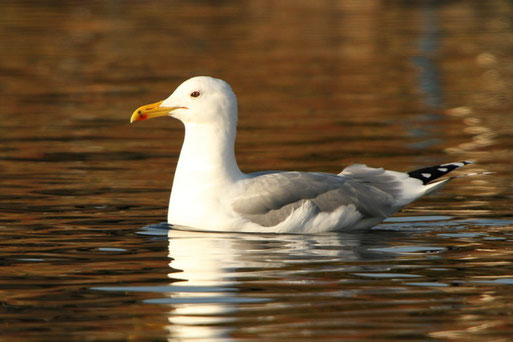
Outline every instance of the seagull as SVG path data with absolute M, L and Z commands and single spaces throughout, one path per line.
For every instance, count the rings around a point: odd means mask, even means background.
M 313 234 L 334 231 L 357 231 L 370 229 L 402 208 L 421 197 L 438 190 L 454 177 L 438 179 L 450 172 L 473 162 L 465 161 L 437 165 L 408 172 L 398 172 L 356 164 L 347 167 L 338 174 L 318 172 L 284 171 L 264 171 L 248 174 L 241 172 L 237 164 L 234 151 L 238 113 L 237 99 L 229 84 L 222 80 L 205 76 L 198 76 L 185 81 L 165 100 L 140 107 L 133 112 L 130 122 L 165 116 L 170 116 L 181 121 L 185 127 L 185 135 L 176 169 L 169 202 L 168 221 L 171 225 L 184 226 L 195 230 L 272 233 L 300 233 Z

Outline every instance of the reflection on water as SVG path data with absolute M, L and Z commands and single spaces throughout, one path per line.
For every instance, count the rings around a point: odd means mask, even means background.
M 328 234 L 319 236 L 215 233 L 168 230 L 166 225 L 145 227 L 140 233 L 144 235 L 169 237 L 170 285 L 157 287 L 120 286 L 96 288 L 108 292 L 150 292 L 155 296 L 143 302 L 168 307 L 168 329 L 170 339 L 197 339 L 222 338 L 230 341 L 236 337 L 299 338 L 321 336 L 356 338 L 421 338 L 426 335 L 433 338 L 456 337 L 466 339 L 482 328 L 487 335 L 489 328 L 510 324 L 499 314 L 487 317 L 485 327 L 480 311 L 493 308 L 499 312 L 509 310 L 505 300 L 511 292 L 506 288 L 495 287 L 513 285 L 513 276 L 507 252 L 497 250 L 511 243 L 511 221 L 471 220 L 452 220 L 448 217 L 399 218 L 368 234 Z
M 128 340 L 290 339 L 375 340 L 504 340 L 512 336 L 511 313 L 513 269 L 511 265 L 511 206 L 513 158 L 512 85 L 513 4 L 505 0 L 435 1 L 266 1 L 126 2 L 122 1 L 56 2 L 14 1 L 0 3 L 0 41 L 4 49 L 0 62 L 0 314 L 1 338 L 11 341 Z M 183 126 L 169 118 L 143 123 L 137 129 L 127 123 L 133 108 L 165 97 L 182 81 L 199 73 L 227 79 L 239 96 L 240 112 L 237 152 L 239 165 L 246 173 L 267 168 L 335 172 L 354 162 L 400 170 L 457 160 L 475 159 L 479 161 L 463 172 L 492 171 L 495 175 L 455 180 L 441 192 L 411 206 L 370 233 L 311 236 L 203 233 L 182 231 L 153 223 L 164 220 L 176 161 L 183 136 Z
M 169 325 L 170 336 L 178 339 L 197 338 L 228 338 L 231 334 L 235 334 L 237 319 L 241 315 L 251 320 L 251 313 L 257 305 L 263 309 L 272 307 L 276 294 L 285 295 L 280 288 L 294 285 L 297 289 L 320 286 L 323 282 L 310 277 L 305 278 L 300 274 L 308 272 L 305 268 L 295 266 L 305 264 L 319 264 L 315 268 L 315 272 L 329 272 L 334 270 L 332 263 L 343 258 L 348 261 L 358 259 L 358 250 L 364 250 L 353 237 L 340 235 L 321 237 L 284 236 L 251 234 L 205 234 L 170 230 L 169 235 L 169 254 L 172 259 L 171 268 L 182 272 L 169 274 L 171 279 L 184 285 L 177 291 L 172 291 L 167 298 L 159 298 L 152 301 L 173 305 L 169 317 Z M 279 290 L 275 293 L 257 288 L 271 285 Z M 301 296 L 308 296 L 312 290 L 301 291 Z M 341 244 L 343 238 L 348 239 Z
M 67 229 L 2 230 L 2 270 L 1 287 L 3 331 L 12 340 L 61 340 L 84 337 L 106 339 L 142 338 L 160 340 L 216 339 L 233 340 L 244 338 L 267 339 L 342 338 L 363 340 L 404 338 L 408 339 L 449 338 L 463 341 L 512 334 L 509 319 L 513 275 L 511 264 L 512 222 L 507 220 L 473 219 L 464 220 L 447 217 L 398 217 L 367 234 L 286 235 L 194 232 L 168 229 L 167 225 L 148 226 L 138 231 L 126 229 L 126 223 L 113 224 L 99 220 Z M 102 230 L 93 229 L 97 224 Z

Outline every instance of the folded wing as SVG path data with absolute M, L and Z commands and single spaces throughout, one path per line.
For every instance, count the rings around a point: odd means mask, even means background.
M 401 178 L 409 178 L 407 174 L 399 173 L 391 173 L 382 169 L 369 168 L 364 165 L 354 165 L 347 168 L 339 175 L 323 173 L 291 172 L 275 172 L 250 174 L 248 179 L 244 180 L 241 186 L 243 190 L 233 203 L 232 207 L 237 214 L 250 221 L 265 227 L 273 227 L 287 219 L 295 210 L 308 203 L 318 213 L 330 213 L 342 207 L 350 207 L 357 211 L 363 218 L 379 218 L 383 219 L 392 214 L 396 209 L 396 203 L 402 191 Z

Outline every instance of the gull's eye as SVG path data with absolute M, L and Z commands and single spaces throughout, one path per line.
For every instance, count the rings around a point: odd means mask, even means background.
M 190 96 L 195 98 L 200 96 L 200 92 L 198 91 L 193 91 L 190 95 Z

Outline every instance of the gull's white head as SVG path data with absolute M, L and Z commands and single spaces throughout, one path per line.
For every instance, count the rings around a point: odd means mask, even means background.
M 219 123 L 224 125 L 229 124 L 235 125 L 237 121 L 237 101 L 236 97 L 228 83 L 222 80 L 205 76 L 198 76 L 185 81 L 165 100 L 155 103 L 139 107 L 132 115 L 130 122 L 161 116 L 171 116 L 180 120 L 186 124 L 190 123 L 197 124 L 202 124 Z

